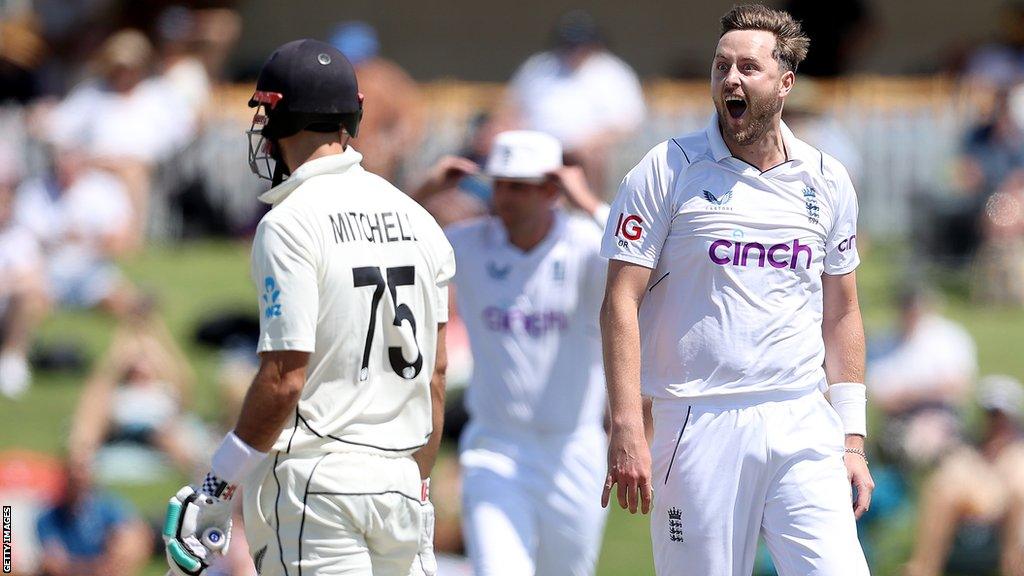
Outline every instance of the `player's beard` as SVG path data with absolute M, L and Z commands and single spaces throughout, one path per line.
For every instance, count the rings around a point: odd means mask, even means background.
M 727 121 L 729 113 L 723 99 L 715 103 L 718 110 L 720 128 L 724 138 L 731 143 L 741 146 L 747 146 L 755 143 L 764 138 L 772 126 L 772 118 L 782 110 L 784 100 L 774 94 L 756 97 L 747 93 L 747 108 L 743 124 L 734 130 Z

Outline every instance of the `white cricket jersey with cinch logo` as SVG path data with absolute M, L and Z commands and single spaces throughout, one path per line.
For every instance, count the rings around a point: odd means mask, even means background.
M 656 145 L 625 177 L 611 211 L 602 244 L 602 255 L 654 269 L 640 311 L 643 394 L 656 398 L 689 398 L 777 391 L 810 391 L 825 384 L 822 335 L 822 273 L 840 275 L 852 271 L 859 263 L 856 242 L 857 201 L 849 176 L 838 161 L 794 137 L 783 123 L 782 130 L 788 161 L 763 172 L 731 155 L 722 138 L 715 116 L 706 129 Z
M 306 383 L 295 415 L 276 441 L 273 449 L 293 453 L 300 451 L 360 451 L 403 457 L 425 444 L 432 428 L 429 385 L 435 364 L 438 324 L 448 321 L 447 283 L 455 272 L 454 254 L 440 227 L 424 209 L 386 181 L 360 167 L 361 155 L 350 147 L 342 154 L 319 158 L 300 166 L 289 179 L 260 198 L 275 205 L 257 227 L 252 254 L 252 274 L 259 294 L 261 318 L 260 352 L 290 350 L 310 352 Z
M 457 309 L 469 332 L 473 359 L 473 373 L 467 392 L 467 407 L 474 421 L 489 430 L 513 433 L 568 434 L 585 427 L 600 427 L 604 413 L 605 393 L 598 320 L 607 265 L 600 255 L 601 230 L 594 221 L 558 212 L 551 232 L 538 246 L 525 253 L 509 243 L 505 229 L 498 218 L 489 217 L 449 227 L 445 230 L 455 250 L 460 275 L 454 280 Z

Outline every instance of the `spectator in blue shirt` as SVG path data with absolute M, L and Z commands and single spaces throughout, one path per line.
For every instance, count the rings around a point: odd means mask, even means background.
M 128 504 L 114 495 L 97 490 L 92 483 L 91 463 L 70 460 L 66 462 L 67 485 L 61 500 L 53 507 L 42 514 L 37 522 L 37 530 L 43 553 L 41 573 L 45 576 L 85 576 L 116 575 L 130 576 L 139 573 L 151 549 L 151 540 L 148 528 L 136 516 Z

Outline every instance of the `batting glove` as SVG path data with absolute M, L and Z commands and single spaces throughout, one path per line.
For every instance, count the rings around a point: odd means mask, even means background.
M 214 554 L 226 554 L 229 547 L 232 523 L 232 508 L 230 500 L 235 488 L 209 473 L 199 492 L 190 486 L 183 487 L 169 501 L 162 534 L 166 547 L 166 555 L 171 574 L 175 576 L 200 576 L 205 574 Z
M 423 481 L 421 496 L 421 538 L 416 560 L 411 571 L 411 576 L 437 576 L 437 563 L 434 551 L 435 518 L 434 507 L 429 498 L 429 479 Z

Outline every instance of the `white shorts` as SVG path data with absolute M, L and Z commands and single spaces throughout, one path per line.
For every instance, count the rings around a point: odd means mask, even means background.
M 512 436 L 488 431 L 478 424 L 470 423 L 460 440 L 462 473 L 463 527 L 469 556 L 476 576 L 582 576 L 594 573 L 607 512 L 599 505 L 606 469 L 607 440 L 603 429 L 597 428 L 578 431 L 571 436 Z
M 276 452 L 271 454 L 243 487 L 245 528 L 253 560 L 261 576 L 338 576 L 342 575 L 409 576 L 420 540 L 420 480 L 418 467 L 411 457 L 392 458 L 358 453 L 339 453 L 292 455 Z
M 651 530 L 656 572 L 661 576 L 747 576 L 752 573 L 759 532 L 763 535 L 780 576 L 866 576 L 869 571 L 857 537 L 850 485 L 843 460 L 844 437 L 838 416 L 819 391 L 800 396 L 780 397 L 750 406 L 749 401 L 712 401 L 654 400 L 655 435 L 652 443 L 654 502 Z

